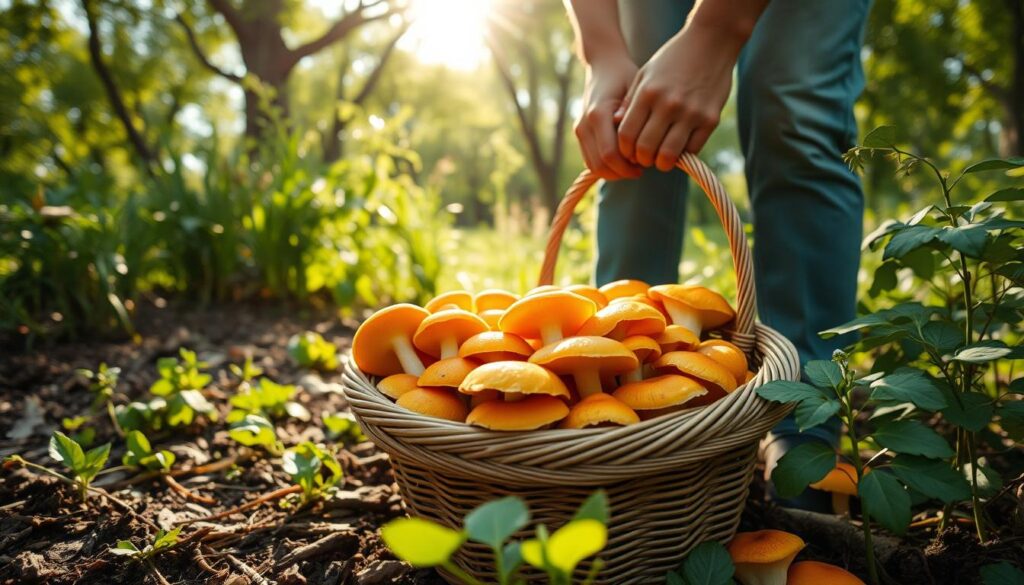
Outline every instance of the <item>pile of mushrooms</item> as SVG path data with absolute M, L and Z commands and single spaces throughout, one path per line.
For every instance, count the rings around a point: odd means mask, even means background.
M 862 580 L 842 568 L 816 561 L 808 561 L 792 562 L 805 546 L 805 542 L 797 535 L 779 530 L 766 529 L 752 532 L 738 532 L 728 546 L 728 551 L 735 567 L 735 578 L 742 585 L 865 585 Z
M 740 388 L 753 377 L 744 351 L 714 333 L 735 318 L 734 310 L 721 295 L 702 286 L 674 285 L 649 286 L 638 280 L 622 280 L 597 288 L 584 285 L 539 287 L 522 296 L 499 290 L 446 292 L 421 307 L 403 303 L 380 310 L 363 323 L 354 337 L 352 353 L 356 366 L 366 374 L 381 377 L 376 387 L 400 406 L 421 414 L 496 430 L 521 431 L 557 427 L 567 429 L 627 425 L 683 409 L 707 405 Z

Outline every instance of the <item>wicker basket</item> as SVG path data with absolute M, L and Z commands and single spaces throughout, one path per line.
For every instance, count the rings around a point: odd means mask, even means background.
M 415 414 L 402 408 L 376 390 L 373 381 L 347 360 L 344 377 L 345 391 L 353 411 L 369 438 L 389 454 L 408 512 L 456 528 L 465 514 L 487 500 L 517 494 L 528 502 L 534 520 L 555 528 L 568 520 L 582 501 L 597 487 L 607 490 L 612 510 L 608 546 L 601 555 L 606 564 L 597 581 L 612 584 L 663 582 L 665 572 L 675 567 L 689 550 L 704 540 L 729 540 L 736 530 L 752 476 L 758 440 L 788 413 L 788 407 L 760 399 L 753 389 L 771 380 L 798 380 L 799 367 L 796 349 L 779 333 L 755 321 L 755 295 L 750 251 L 738 212 L 711 171 L 693 155 L 683 155 L 678 164 L 702 187 L 717 211 L 729 240 L 737 276 L 737 318 L 724 336 L 746 350 L 757 373 L 752 381 L 711 405 L 660 417 L 627 427 L 523 432 L 495 432 Z M 551 284 L 560 240 L 576 205 L 597 179 L 584 171 L 570 188 L 553 222 L 540 284 Z M 491 556 L 485 548 L 468 542 L 454 560 L 462 568 L 482 581 L 496 582 Z

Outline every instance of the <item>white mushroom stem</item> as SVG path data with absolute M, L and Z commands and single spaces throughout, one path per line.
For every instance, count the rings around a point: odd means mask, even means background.
M 691 310 L 688 306 L 671 299 L 664 299 L 664 305 L 672 320 L 673 324 L 683 326 L 699 338 L 702 332 L 702 323 L 699 314 Z
M 422 362 L 413 347 L 408 338 L 401 336 L 396 336 L 391 341 L 392 348 L 400 362 L 405 373 L 418 376 L 422 374 L 425 369 Z
M 541 325 L 540 330 L 542 341 L 546 345 L 559 341 L 564 338 L 560 323 L 550 321 Z
M 623 375 L 623 383 L 627 383 L 636 382 L 642 381 L 643 377 L 642 373 L 643 371 L 643 363 L 635 369 L 630 371 Z
M 773 563 L 735 563 L 735 578 L 744 585 L 785 585 L 787 580 L 788 568 L 798 553 L 794 554 Z
M 599 371 L 595 369 L 585 369 L 574 372 L 573 375 L 575 381 L 576 387 L 581 399 L 591 395 L 601 393 L 602 387 Z
M 446 359 L 453 358 L 458 356 L 458 341 L 456 337 L 453 336 L 442 339 L 440 346 L 440 359 Z

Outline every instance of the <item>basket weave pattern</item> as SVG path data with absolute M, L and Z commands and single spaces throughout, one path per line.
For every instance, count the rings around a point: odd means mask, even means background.
M 770 381 L 799 377 L 799 359 L 791 343 L 771 328 L 754 322 L 756 301 L 750 252 L 737 211 L 710 170 L 693 155 L 684 155 L 678 163 L 704 190 L 717 211 L 730 242 L 737 278 L 737 316 L 732 328 L 722 334 L 747 351 L 757 374 L 751 381 L 712 405 L 648 420 L 628 427 L 520 432 L 496 432 L 416 414 L 401 408 L 375 389 L 373 381 L 347 360 L 344 375 L 345 392 L 354 413 L 369 438 L 390 455 L 404 502 L 412 514 L 457 528 L 467 512 L 488 500 L 514 494 L 526 500 L 536 521 L 555 529 L 569 519 L 588 494 L 600 487 L 608 492 L 612 510 L 608 546 L 601 555 L 606 564 L 597 582 L 613 584 L 663 582 L 665 572 L 676 566 L 689 550 L 704 540 L 727 540 L 734 534 L 750 484 L 758 440 L 787 414 L 789 407 L 760 399 L 753 390 Z M 554 219 L 540 284 L 552 282 L 559 243 L 575 206 L 597 179 L 585 170 L 569 190 Z M 453 560 L 467 572 L 486 582 L 495 582 L 492 557 L 484 548 L 468 542 Z

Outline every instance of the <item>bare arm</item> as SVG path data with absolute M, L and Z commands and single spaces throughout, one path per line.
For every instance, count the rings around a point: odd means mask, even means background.
M 564 0 L 580 47 L 581 58 L 588 66 L 604 58 L 628 58 L 628 51 L 621 32 L 618 10 L 617 0 Z

